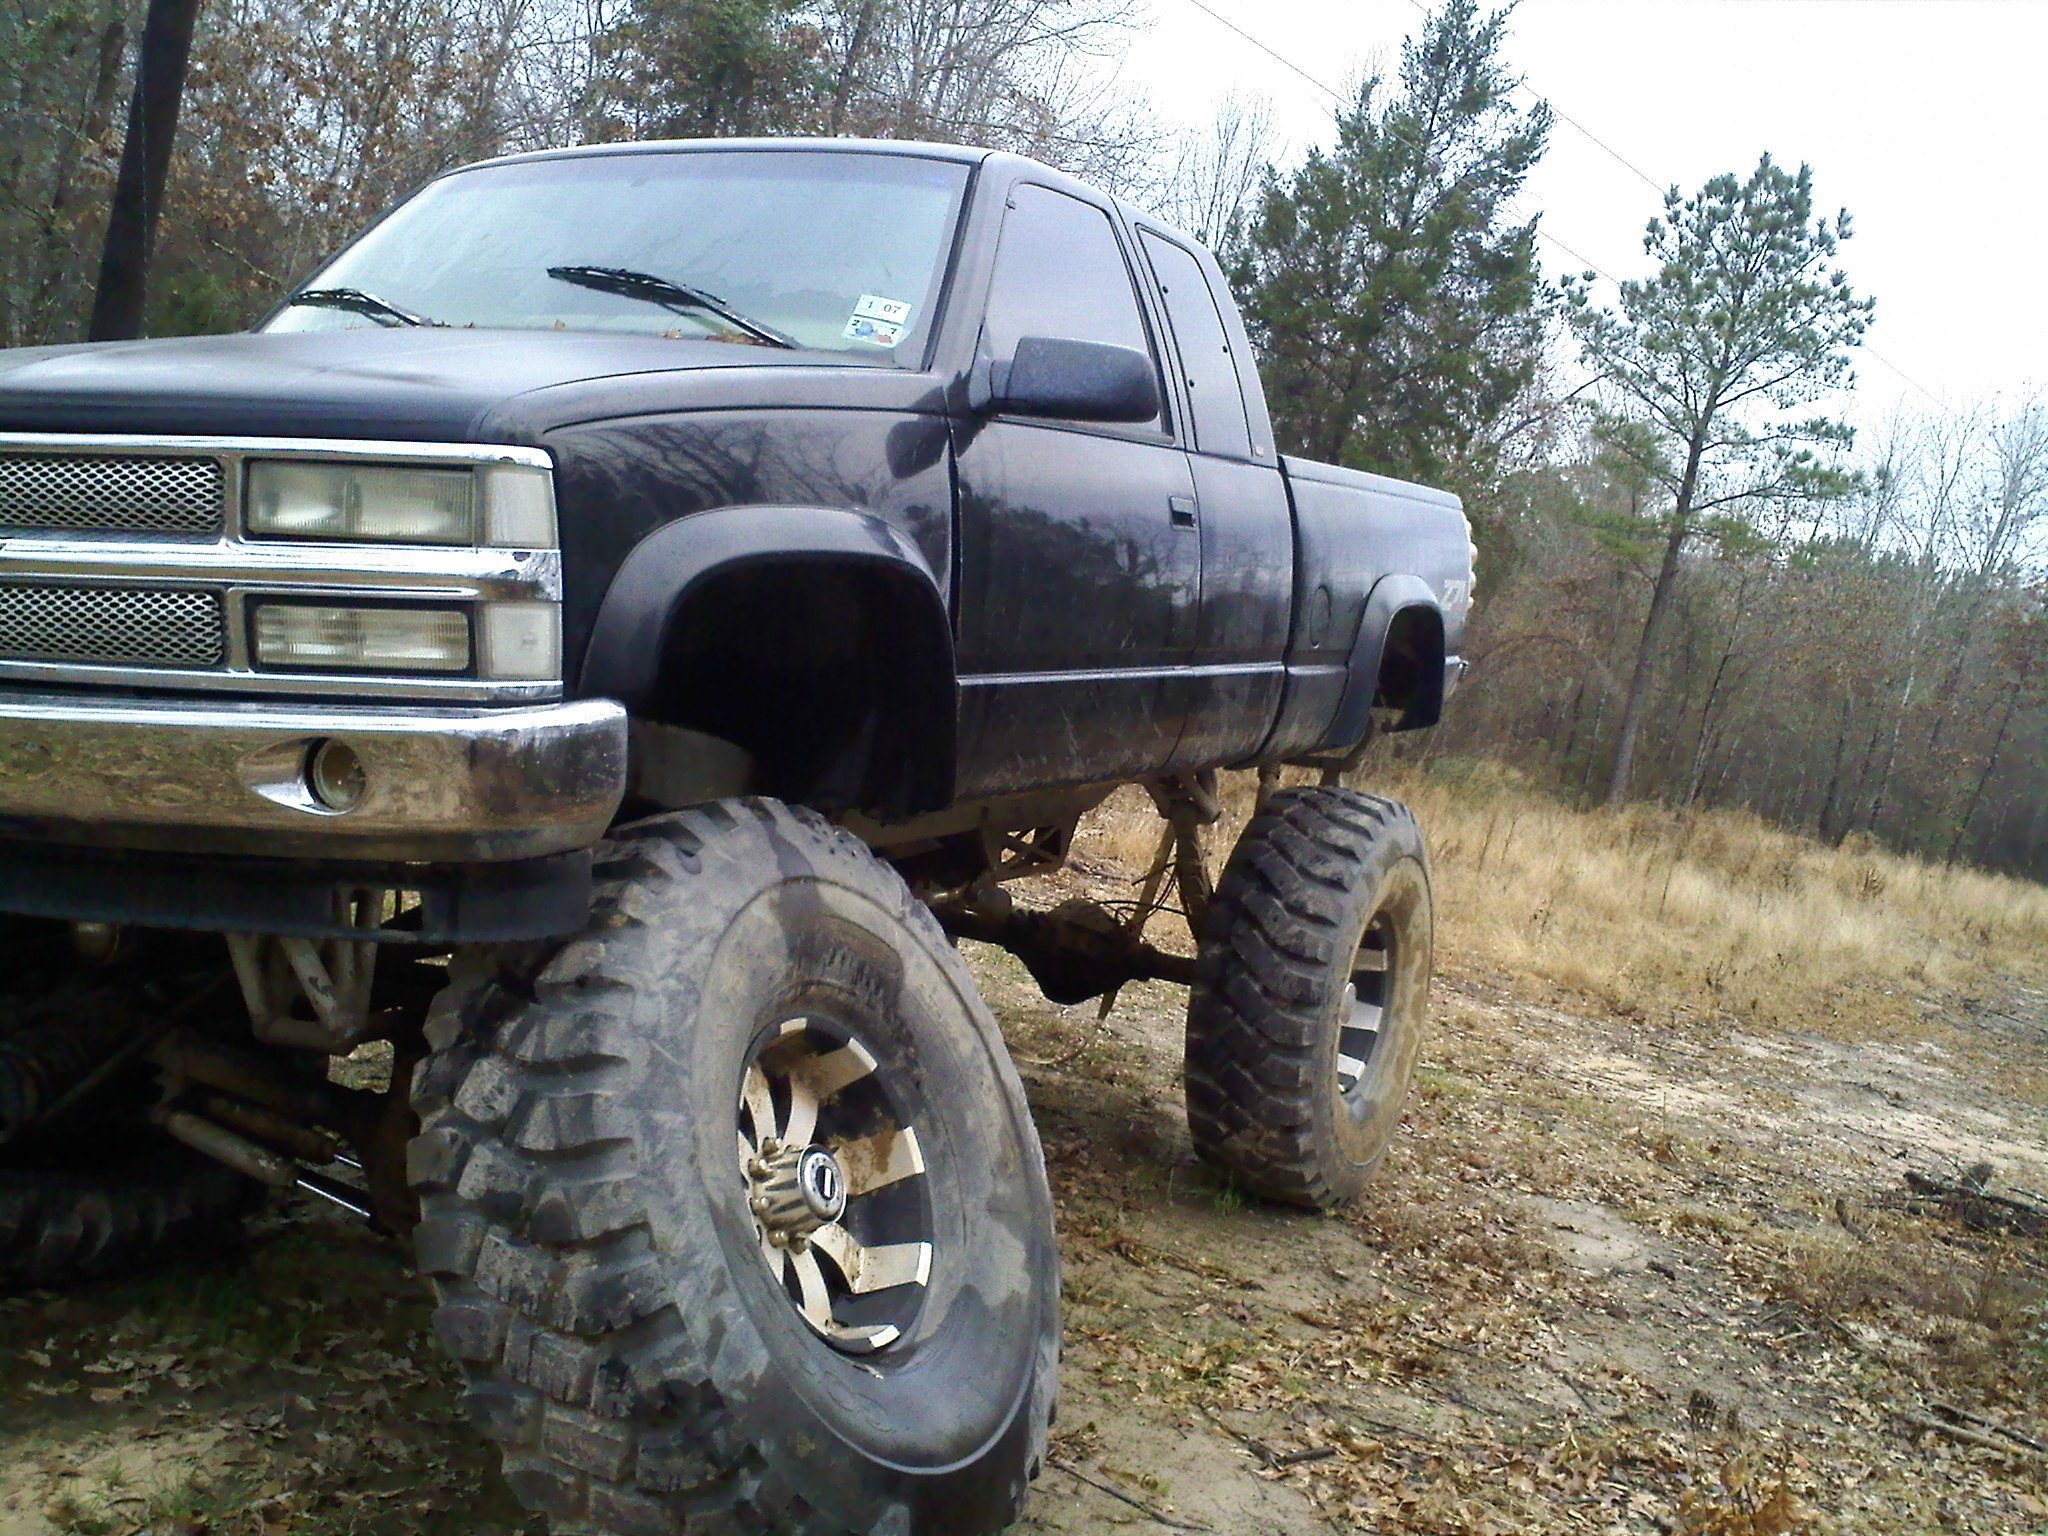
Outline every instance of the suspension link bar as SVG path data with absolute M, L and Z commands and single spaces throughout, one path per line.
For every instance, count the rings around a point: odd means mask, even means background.
M 225 936 L 256 1037 L 269 1044 L 343 1054 L 376 1034 L 378 1021 L 371 1008 L 379 945 L 374 938 L 317 940 L 301 937 L 232 933 Z M 335 916 L 338 926 L 369 935 L 380 931 L 386 892 L 373 891 L 337 894 Z M 301 1017 L 294 1006 L 303 998 L 313 1017 Z
M 1124 931 L 1112 918 L 1101 926 L 1083 921 L 1075 903 L 1053 912 L 1012 911 L 1005 916 L 982 911 L 959 902 L 946 901 L 933 904 L 933 911 L 949 935 L 997 945 L 1017 956 L 1052 1001 L 1066 1005 L 1105 995 L 1134 980 L 1157 980 L 1190 986 L 1195 979 L 1196 959 L 1166 953 Z

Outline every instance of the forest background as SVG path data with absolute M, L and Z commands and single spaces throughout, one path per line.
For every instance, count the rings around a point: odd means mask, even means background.
M 1583 273 L 1544 270 L 1539 221 L 1512 211 L 1554 128 L 1552 114 L 1501 62 L 1509 15 L 1450 0 L 1421 15 L 1399 62 L 1339 104 L 1331 147 L 1277 164 L 1268 108 L 1227 99 L 1204 132 L 1166 131 L 1114 67 L 1142 16 L 1132 0 L 204 0 L 157 246 L 146 332 L 165 336 L 247 327 L 375 214 L 445 168 L 506 151 L 642 137 L 810 133 L 953 141 L 1017 150 L 1082 176 L 1192 230 L 1221 253 L 1252 327 L 1284 448 L 1452 487 L 1466 499 L 1480 553 L 1471 681 L 1424 751 L 1498 757 L 1565 798 L 1741 808 L 1833 843 L 1863 839 L 2048 880 L 2048 403 L 2030 397 L 1900 414 L 1853 435 L 1829 409 L 1852 383 L 1872 299 L 1854 287 L 1850 216 L 1819 210 L 1797 149 L 1646 204 L 1644 258 L 1605 304 Z M 64 344 L 84 336 L 142 29 L 141 0 L 0 0 L 0 345 Z

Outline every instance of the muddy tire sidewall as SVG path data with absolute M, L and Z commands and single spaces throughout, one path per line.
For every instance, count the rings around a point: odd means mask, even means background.
M 1344 1165 L 1340 1180 L 1348 1196 L 1360 1190 L 1380 1165 L 1400 1124 L 1426 1032 L 1433 940 L 1433 916 L 1428 873 L 1421 859 L 1403 846 L 1387 846 L 1384 860 L 1375 860 L 1362 887 L 1355 923 L 1347 928 L 1341 952 L 1355 951 L 1369 923 L 1380 916 L 1389 921 L 1396 937 L 1396 956 L 1391 969 L 1379 1044 L 1361 1082 L 1347 1095 L 1340 1084 L 1338 1015 L 1343 1007 L 1344 966 L 1333 967 L 1328 986 L 1331 997 L 1316 1100 L 1329 1142 Z
M 867 847 L 809 811 L 753 798 L 708 804 L 618 829 L 597 852 L 597 896 L 587 930 L 569 941 L 463 955 L 427 1029 L 434 1050 L 414 1079 L 423 1128 L 408 1165 L 424 1209 L 416 1247 L 440 1294 L 435 1331 L 464 1368 L 470 1415 L 503 1449 L 507 1477 L 522 1500 L 574 1529 L 639 1534 L 704 1527 L 738 1536 L 990 1536 L 1015 1520 L 1044 1453 L 1059 1351 L 1059 1259 L 1040 1144 L 998 1027 L 932 915 Z M 920 1176 L 896 1173 L 868 1193 L 915 1199 L 916 1229 L 930 1245 L 921 1291 L 904 1280 L 876 1286 L 902 1333 L 863 1354 L 841 1347 L 804 1316 L 764 1250 L 746 1172 L 766 1144 L 753 1107 L 741 1114 L 750 1063 L 766 1064 L 785 1032 L 857 1043 L 871 1063 L 853 1095 L 877 1094 L 896 1127 L 915 1126 Z M 837 1113 L 834 1089 L 820 1089 L 816 1114 Z
M 1006 1428 L 1028 1391 L 1033 1362 L 1014 1342 L 1044 1330 L 1050 1212 L 1035 1199 L 1025 1164 L 1038 1150 L 1028 1117 L 974 1019 L 981 1005 L 905 924 L 864 893 L 827 881 L 801 880 L 772 886 L 746 901 L 702 960 L 690 950 L 676 953 L 661 1004 L 690 1046 L 680 1071 L 658 1056 L 641 1090 L 648 1147 L 673 1134 L 672 1105 L 688 1103 L 692 1154 L 708 1179 L 675 1162 L 659 1178 L 656 1243 L 681 1259 L 686 1286 L 712 1300 L 732 1293 L 741 1325 L 722 1352 L 729 1373 L 720 1386 L 755 1436 L 789 1435 L 793 1390 L 825 1429 L 887 1466 L 929 1471 L 970 1461 Z M 809 1011 L 846 1030 L 872 1051 L 925 1142 L 928 1192 L 935 1223 L 932 1283 L 911 1333 L 873 1358 L 842 1353 L 806 1325 L 768 1275 L 735 1163 L 734 1136 L 742 1073 L 752 1050 L 781 1023 Z
M 1205 918 L 1189 1007 L 1185 1079 L 1191 1132 L 1199 1154 L 1253 1192 L 1307 1208 L 1328 1208 L 1359 1193 L 1378 1168 L 1398 1127 L 1426 1031 L 1434 936 L 1431 882 L 1425 842 L 1413 814 L 1393 800 L 1335 786 L 1303 786 L 1279 791 L 1251 818 L 1232 853 Z M 1375 988 L 1380 1019 L 1363 1071 L 1347 1086 L 1344 1066 L 1354 978 Z M 1358 969 L 1360 946 L 1370 928 L 1388 955 L 1382 972 Z

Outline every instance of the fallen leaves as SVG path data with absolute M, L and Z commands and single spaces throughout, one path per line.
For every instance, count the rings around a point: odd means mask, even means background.
M 1800 1502 L 1781 1474 L 1769 1483 L 1760 1483 L 1754 1476 L 1746 1458 L 1737 1457 L 1723 1463 L 1713 1483 L 1688 1489 L 1679 1500 L 1677 1530 L 1684 1536 L 1786 1536 L 1812 1529 L 1818 1523 L 1815 1511 Z

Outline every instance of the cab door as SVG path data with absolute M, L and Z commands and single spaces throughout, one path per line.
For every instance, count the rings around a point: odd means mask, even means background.
M 956 650 L 961 688 L 960 794 L 965 796 L 1153 774 L 1169 765 L 1184 724 L 1168 683 L 1188 666 L 1196 646 L 1203 557 L 1193 473 L 1164 406 L 1152 422 L 1110 425 L 995 415 L 964 421 L 955 429 L 960 558 Z M 983 366 L 1007 364 L 1024 336 L 1107 342 L 1160 356 L 1139 297 L 1131 257 L 1107 209 L 1063 191 L 1026 182 L 1012 188 L 997 249 L 980 343 Z
M 1170 682 L 1173 711 L 1185 721 L 1173 758 L 1175 767 L 1196 768 L 1245 760 L 1263 744 L 1279 712 L 1292 607 L 1295 557 L 1294 525 L 1288 493 L 1271 446 L 1255 428 L 1244 389 L 1243 334 L 1215 263 L 1159 231 L 1140 227 L 1139 242 L 1161 299 L 1170 336 L 1168 353 L 1186 402 L 1187 430 L 1181 433 L 1195 484 L 1198 531 L 1204 575 L 1192 664 Z

